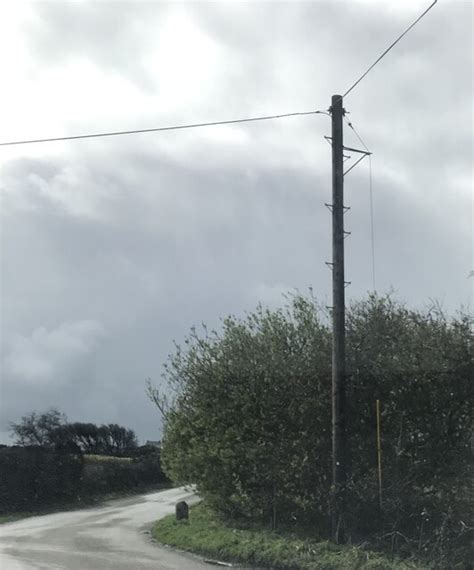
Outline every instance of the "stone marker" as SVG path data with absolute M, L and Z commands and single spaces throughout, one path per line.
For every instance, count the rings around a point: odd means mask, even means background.
M 184 520 L 188 520 L 189 518 L 189 509 L 188 504 L 184 501 L 182 501 L 177 503 L 175 507 L 176 519 L 177 521 Z

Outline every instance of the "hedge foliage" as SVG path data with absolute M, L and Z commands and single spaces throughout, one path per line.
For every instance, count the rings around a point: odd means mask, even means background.
M 205 330 L 201 336 L 193 329 L 183 348 L 178 347 L 165 369 L 165 377 L 176 398 L 166 413 L 163 459 L 166 471 L 174 481 L 196 483 L 200 493 L 213 507 L 228 516 L 259 520 L 266 524 L 308 526 L 323 536 L 329 528 L 329 497 L 331 481 L 331 334 L 328 319 L 312 297 L 296 295 L 286 309 L 272 311 L 260 307 L 245 319 L 225 318 L 220 333 Z M 347 419 L 350 460 L 346 494 L 347 516 L 343 522 L 349 542 L 365 541 L 400 552 L 429 555 L 449 567 L 474 558 L 471 545 L 474 537 L 472 478 L 473 335 L 468 314 L 447 319 L 437 308 L 425 312 L 411 310 L 387 297 L 373 296 L 352 306 L 347 312 Z M 375 402 L 378 398 L 382 404 L 383 464 L 383 503 L 380 511 L 377 482 Z M 164 403 L 155 391 L 154 401 Z
M 36 446 L 24 447 L 0 447 L 0 514 L 34 511 L 66 503 L 73 503 L 77 501 L 87 502 L 92 498 L 113 492 L 125 492 L 143 489 L 150 486 L 167 484 L 168 480 L 162 470 L 159 449 L 144 446 L 134 449 L 134 457 L 127 461 L 120 457 L 118 461 L 112 461 L 110 456 L 96 461 L 91 461 L 80 453 L 73 453 Z
M 0 447 L 0 514 L 34 510 L 47 505 L 70 501 L 76 499 L 81 486 L 83 463 L 81 455 L 57 452 L 39 447 L 15 447 Z

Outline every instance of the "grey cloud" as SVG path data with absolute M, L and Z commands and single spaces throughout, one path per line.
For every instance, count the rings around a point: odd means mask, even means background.
M 42 3 L 36 6 L 33 17 L 24 25 L 35 59 L 47 63 L 48 67 L 59 66 L 72 59 L 90 60 L 101 67 L 103 72 L 111 75 L 115 73 L 126 75 L 143 89 L 153 89 L 153 83 L 148 80 L 142 66 L 144 53 L 156 32 L 148 27 L 149 39 L 143 32 L 147 21 L 151 23 L 152 18 L 156 26 L 167 8 L 163 5 L 146 3 L 138 5 L 122 3 L 119 7 L 112 2 L 85 2 L 76 4 Z
M 73 360 L 86 358 L 92 350 L 93 351 L 104 331 L 100 323 L 93 321 L 80 321 L 72 323 L 62 323 L 52 331 L 42 327 L 35 329 L 29 337 L 14 333 L 7 342 L 4 372 L 6 376 L 18 382 L 28 385 L 49 385 L 53 388 L 67 380 L 67 374 L 64 374 L 64 367 L 68 368 Z
M 161 364 L 193 324 L 204 322 L 219 327 L 219 317 L 252 309 L 260 300 L 273 306 L 282 304 L 282 292 L 311 286 L 323 303 L 330 304 L 330 272 L 323 263 L 330 258 L 330 216 L 323 204 L 330 200 L 330 153 L 322 135 L 330 132 L 326 116 L 241 127 L 225 134 L 199 131 L 71 143 L 57 158 L 11 160 L 2 171 L 2 333 L 38 361 L 50 353 L 55 330 L 71 336 L 64 323 L 96 322 L 108 333 L 104 337 L 91 330 L 84 335 L 95 347 L 88 353 L 59 351 L 56 366 L 62 382 L 35 382 L 32 374 L 28 390 L 21 384 L 4 342 L 2 428 L 31 409 L 59 405 L 74 421 L 117 421 L 137 430 L 141 438 L 156 438 L 161 420 L 143 392 L 145 378 L 159 379 Z M 377 281 L 380 292 L 394 288 L 409 304 L 421 306 L 431 297 L 440 298 L 450 311 L 470 301 L 472 236 L 471 201 L 460 186 L 471 179 L 472 118 L 465 106 L 472 88 L 469 79 L 470 7 L 461 3 L 445 3 L 379 68 L 345 101 L 351 118 L 375 154 L 373 158 Z M 384 8 L 350 2 L 293 4 L 182 5 L 189 15 L 219 46 L 222 63 L 210 100 L 199 99 L 182 113 L 197 119 L 328 106 L 331 94 L 345 87 L 403 26 L 408 17 L 401 10 L 390 17 Z M 169 5 L 91 3 L 80 5 L 41 4 L 27 31 L 38 68 L 63 65 L 67 58 L 86 57 L 104 73 L 120 73 L 145 90 L 159 89 L 159 78 L 147 78 L 142 65 Z M 370 229 L 367 164 L 362 164 L 346 179 L 347 226 L 353 233 L 347 244 L 348 297 L 358 298 L 371 288 Z M 347 143 L 359 144 L 348 128 Z

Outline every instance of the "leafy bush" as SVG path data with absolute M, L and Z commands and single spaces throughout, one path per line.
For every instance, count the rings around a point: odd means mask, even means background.
M 348 352 L 348 368 L 352 373 L 348 391 L 350 436 L 349 445 L 353 456 L 352 477 L 349 487 L 349 527 L 358 529 L 358 534 L 376 534 L 397 544 L 399 549 L 409 552 L 416 550 L 442 558 L 449 552 L 450 564 L 463 556 L 467 560 L 466 550 L 473 541 L 472 436 L 474 362 L 471 323 L 467 315 L 449 320 L 437 309 L 425 314 L 411 311 L 387 299 L 373 299 L 368 302 L 355 304 L 349 313 L 347 322 Z M 374 399 L 380 399 L 382 404 L 383 456 L 384 483 L 382 513 L 378 505 L 374 474 L 375 426 Z M 474 558 L 473 550 L 468 557 Z
M 221 334 L 205 330 L 201 337 L 193 329 L 183 348 L 178 347 L 164 371 L 176 399 L 166 413 L 163 459 L 166 472 L 176 481 L 197 483 L 198 490 L 211 506 L 228 515 L 259 520 L 272 525 L 309 524 L 323 534 L 329 529 L 328 502 L 331 480 L 331 334 L 327 319 L 314 300 L 297 295 L 285 310 L 270 311 L 260 307 L 245 319 L 224 318 Z M 387 297 L 372 297 L 349 308 L 347 319 L 347 389 L 349 457 L 349 474 L 346 495 L 348 517 L 342 523 L 350 540 L 364 540 L 404 551 L 426 553 L 457 564 L 460 552 L 466 561 L 473 530 L 471 478 L 472 466 L 473 338 L 468 315 L 448 319 L 439 311 L 411 311 Z M 384 506 L 380 512 L 377 483 L 375 428 L 375 399 L 382 400 Z M 151 394 L 159 404 L 160 394 Z

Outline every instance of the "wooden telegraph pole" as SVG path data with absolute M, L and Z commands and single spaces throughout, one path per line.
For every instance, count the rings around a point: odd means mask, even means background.
M 332 372 L 332 486 L 331 509 L 332 539 L 338 543 L 344 541 L 344 489 L 347 477 L 346 454 L 345 379 L 345 288 L 344 265 L 344 214 L 345 210 L 343 198 L 343 120 L 344 112 L 342 95 L 333 95 L 330 111 L 332 120 L 332 273 L 333 299 L 332 313 L 333 325 Z
M 344 224 L 343 177 L 366 156 L 371 154 L 366 147 L 364 151 L 345 148 L 363 155 L 355 164 L 344 173 L 343 168 L 343 119 L 345 112 L 343 106 L 343 98 L 347 96 L 385 56 L 435 5 L 438 0 L 434 1 L 374 62 L 350 87 L 343 95 L 333 95 L 330 110 L 332 121 L 332 203 L 330 207 L 332 214 L 332 254 L 333 286 L 333 304 L 332 308 L 333 328 L 332 373 L 332 476 L 331 510 L 332 537 L 335 542 L 344 542 L 345 512 L 345 492 L 349 475 L 348 459 L 345 390 L 346 375 L 345 370 L 345 299 L 344 256 Z M 381 453 L 379 436 L 379 481 L 381 498 Z

